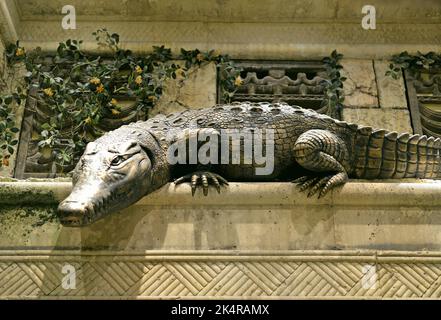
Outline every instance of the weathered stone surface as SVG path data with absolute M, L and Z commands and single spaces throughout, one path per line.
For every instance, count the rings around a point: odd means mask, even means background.
M 195 0 L 154 2 L 134 0 L 128 1 L 110 0 L 91 3 L 87 1 L 77 0 L 70 3 L 75 6 L 79 20 L 77 30 L 63 30 L 60 26 L 60 11 L 63 4 L 58 1 L 19 1 L 7 0 L 5 8 L 14 13 L 11 26 L 5 23 L 4 37 L 13 42 L 18 38 L 28 48 L 39 45 L 45 50 L 55 50 L 59 42 L 69 38 L 85 39 L 83 48 L 96 51 L 96 45 L 91 33 L 102 26 L 121 35 L 123 46 L 139 52 L 150 50 L 152 45 L 169 45 L 176 54 L 182 48 L 217 49 L 236 58 L 251 59 L 300 59 L 321 58 L 336 49 L 347 57 L 364 58 L 386 57 L 401 51 L 441 51 L 441 37 L 439 13 L 441 4 L 433 0 L 425 4 L 406 0 L 401 0 L 398 4 L 377 0 L 370 2 L 377 10 L 377 29 L 366 31 L 361 26 L 361 9 L 366 3 L 361 0 L 328 1 L 322 0 L 312 2 L 279 0 L 269 3 L 257 3 L 246 0 L 226 1 L 204 4 Z
M 132 253 L 113 251 L 41 250 L 11 250 L 0 252 L 0 298 L 69 299 L 85 299 L 89 298 L 124 299 L 148 298 L 185 299 L 278 298 L 302 298 L 306 299 L 329 298 L 441 298 L 439 283 L 441 279 L 441 254 L 437 252 L 382 251 L 374 250 L 352 251 L 345 250 L 333 251 L 244 251 L 225 250 L 173 252 L 155 251 Z M 71 279 L 75 277 L 75 287 L 66 289 L 62 284 L 66 279 L 66 270 Z
M 5 59 L 0 59 L 0 79 L 4 80 L 3 79 L 5 75 L 6 70 L 5 69 L 6 65 L 5 64 Z M 5 46 L 3 42 L 3 41 L 0 40 L 0 56 L 3 57 L 4 57 L 5 51 Z M 2 83 L 0 83 L 0 92 L 3 90 L 5 85 Z
M 344 207 L 335 208 L 335 240 L 338 246 L 370 249 L 373 248 L 387 250 L 438 250 L 437 243 L 441 243 L 441 234 L 438 228 L 441 224 L 441 216 L 437 210 L 423 210 L 417 205 L 413 208 L 408 208 L 405 210 L 390 211 L 386 204 L 383 206 L 376 206 L 375 208 L 363 207 L 351 212 Z M 417 223 L 423 226 L 420 232 L 410 232 L 409 227 Z M 425 233 L 424 246 L 419 241 L 421 233 Z M 389 227 L 384 228 L 385 224 Z
M 350 182 L 321 200 L 308 198 L 289 183 L 233 183 L 219 195 L 214 192 L 205 197 L 198 191 L 193 199 L 188 184 L 175 187 L 172 183 L 144 198 L 131 207 L 85 228 L 62 228 L 54 214 L 56 204 L 69 193 L 71 187 L 69 181 L 5 181 L 0 183 L 0 298 L 91 298 L 96 297 L 123 298 L 272 297 L 303 297 L 440 298 L 441 264 L 441 183 L 436 180 L 407 180 L 395 181 Z M 61 284 L 66 275 L 64 268 L 67 264 L 75 268 L 76 288 L 67 290 Z
M 201 64 L 201 67 L 192 67 L 187 73 L 187 77 L 183 79 L 170 80 L 166 81 L 164 93 L 161 97 L 156 106 L 149 112 L 149 116 L 153 116 L 157 114 L 166 114 L 178 111 L 182 111 L 188 109 L 194 109 L 212 106 L 216 104 L 217 80 L 216 65 L 212 63 Z
M 255 3 L 250 1 L 240 0 L 228 0 L 218 3 L 208 3 L 191 0 L 171 0 L 159 2 L 132 0 L 121 1 L 117 0 L 98 0 L 93 3 L 82 0 L 72 0 L 71 4 L 76 6 L 79 14 L 89 19 L 110 16 L 120 19 L 128 19 L 132 17 L 145 18 L 155 21 L 159 20 L 194 21 L 196 17 L 203 21 L 223 21 L 227 22 L 238 21 L 260 22 L 267 20 L 276 22 L 309 21 L 314 22 L 318 20 L 333 19 L 342 19 L 346 22 L 360 23 L 361 7 L 366 4 L 361 0 L 318 0 L 307 2 L 300 0 L 274 0 L 270 3 L 264 2 Z M 401 21 L 405 22 L 426 21 L 437 22 L 441 14 L 440 4 L 432 2 L 416 4 L 411 0 L 401 0 L 398 7 L 397 3 L 374 0 L 369 3 L 377 7 L 377 17 L 383 21 Z M 32 20 L 43 15 L 50 19 L 58 19 L 60 12 L 60 1 L 25 0 L 16 2 L 23 18 Z
M 252 4 L 248 1 L 234 1 L 228 0 L 221 3 L 207 3 L 190 0 L 170 0 L 162 2 L 157 2 L 133 0 L 120 1 L 116 0 L 98 0 L 92 3 L 82 0 L 72 0 L 72 5 L 78 6 L 79 14 L 88 18 L 99 18 L 105 16 L 112 16 L 116 19 L 145 18 L 155 21 L 173 20 L 178 21 L 194 21 L 196 17 L 202 21 L 223 21 L 227 22 L 236 21 L 260 22 L 265 19 L 288 22 L 294 19 L 302 19 L 302 21 L 314 21 L 318 19 L 336 19 L 337 0 L 321 0 L 309 3 L 299 0 L 277 0 L 274 4 L 262 2 L 258 4 Z M 18 6 L 23 13 L 23 18 L 34 19 L 43 13 L 47 17 L 58 18 L 60 9 L 58 2 L 54 1 L 27 0 L 18 2 Z
M 377 88 L 374 69 L 372 60 L 343 59 L 341 62 L 343 68 L 341 72 L 342 76 L 347 78 L 343 86 L 345 96 L 344 105 L 346 107 L 356 107 L 361 108 L 378 107 L 378 97 Z
M 397 79 L 384 75 L 389 68 L 390 62 L 385 60 L 375 60 L 374 63 L 375 74 L 378 87 L 378 93 L 379 103 L 381 108 L 407 109 L 406 89 L 404 83 L 403 76 L 401 76 Z
M 441 250 L 441 197 L 441 183 L 430 180 L 410 180 L 398 181 L 350 182 L 323 199 L 308 198 L 291 183 L 233 183 L 220 194 L 212 192 L 205 198 L 199 190 L 193 199 L 189 186 L 170 184 L 144 198 L 134 205 L 116 214 L 111 215 L 89 226 L 81 228 L 62 228 L 54 214 L 55 205 L 70 192 L 70 182 L 4 182 L 0 184 L 0 249 L 23 248 L 38 246 L 43 248 L 62 247 L 89 249 L 99 249 L 132 251 L 157 250 L 330 250 L 336 248 L 350 250 L 364 249 L 411 250 Z
M 5 0 L 1 2 L 0 9 L 0 39 L 5 43 L 14 42 L 18 39 L 18 34 L 17 29 L 20 22 L 19 14 L 14 0 Z
M 371 126 L 375 128 L 380 128 L 392 131 L 413 133 L 413 130 L 411 124 L 409 111 L 405 109 L 390 109 L 374 108 L 370 109 L 366 108 L 343 108 L 342 117 L 344 121 L 355 123 L 357 124 Z

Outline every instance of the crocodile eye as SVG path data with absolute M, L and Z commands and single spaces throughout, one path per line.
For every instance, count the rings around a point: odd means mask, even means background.
M 117 166 L 121 164 L 123 162 L 129 158 L 127 156 L 123 156 L 119 155 L 121 156 L 117 156 L 111 161 L 111 165 L 113 166 Z

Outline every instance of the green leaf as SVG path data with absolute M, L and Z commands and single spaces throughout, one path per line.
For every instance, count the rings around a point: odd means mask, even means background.
M 115 43 L 119 43 L 119 35 L 115 33 L 114 32 L 111 36 L 111 39 L 112 37 L 115 41 Z
M 7 96 L 6 98 L 5 96 L 4 103 L 8 105 L 11 103 L 12 103 L 13 99 L 13 97 L 11 96 Z
M 41 128 L 45 130 L 50 130 L 51 128 L 50 124 L 49 123 L 45 123 L 41 125 Z

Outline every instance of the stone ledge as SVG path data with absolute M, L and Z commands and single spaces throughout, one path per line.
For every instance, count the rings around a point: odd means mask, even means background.
M 297 204 L 314 205 L 355 205 L 359 206 L 375 205 L 395 205 L 406 206 L 423 205 L 429 207 L 441 206 L 441 181 L 426 179 L 408 179 L 394 180 L 353 180 L 331 192 L 328 196 L 318 199 L 316 197 L 308 198 L 303 193 L 299 192 L 294 184 L 287 182 L 254 182 L 250 183 L 238 182 L 231 182 L 227 188 L 223 188 L 220 195 L 212 191 L 207 197 L 203 196 L 201 190 L 197 190 L 195 196 L 191 197 L 191 188 L 187 183 L 177 186 L 172 183 L 168 184 L 137 202 L 134 206 L 180 206 L 219 205 L 223 206 L 238 205 L 268 204 L 289 205 Z M 22 204 L 30 202 L 38 204 L 55 204 L 67 197 L 71 190 L 71 184 L 70 179 L 40 179 L 26 180 L 0 179 L 0 204 Z
M 205 198 L 199 190 L 193 199 L 188 184 L 177 187 L 170 184 L 142 199 L 134 205 L 118 213 L 113 214 L 89 226 L 81 228 L 65 228 L 60 225 L 55 214 L 57 203 L 69 193 L 71 187 L 68 181 L 48 182 L 30 182 L 22 181 L 0 183 L 0 250 L 35 248 L 46 249 L 116 250 L 131 252 L 147 250 L 272 250 L 351 250 L 360 249 L 414 251 L 441 251 L 441 182 L 430 180 L 386 181 L 361 182 L 357 180 L 349 183 L 322 199 L 308 198 L 289 183 L 233 183 L 219 195 L 215 191 Z

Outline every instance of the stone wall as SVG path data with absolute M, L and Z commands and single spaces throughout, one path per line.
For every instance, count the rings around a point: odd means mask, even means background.
M 0 52 L 4 43 L 20 39 L 25 47 L 32 50 L 37 44 L 45 50 L 54 50 L 58 42 L 70 38 L 84 38 L 84 49 L 92 51 L 97 49 L 91 33 L 102 26 L 120 34 L 123 47 L 139 52 L 149 51 L 152 45 L 165 45 L 172 48 L 174 53 L 178 53 L 180 48 L 205 50 L 216 49 L 225 54 L 230 54 L 233 59 L 317 59 L 329 55 L 334 48 L 344 55 L 342 73 L 348 78 L 344 85 L 345 99 L 342 117 L 347 121 L 400 132 L 412 132 L 403 79 L 395 80 L 384 76 L 391 54 L 406 50 L 411 52 L 437 50 L 441 41 L 439 22 L 441 8 L 439 3 L 419 4 L 406 0 L 402 0 L 403 5 L 397 6 L 380 1 L 369 3 L 377 8 L 377 29 L 368 31 L 361 28 L 361 8 L 365 3 L 361 1 L 331 1 L 319 0 L 311 7 L 303 1 L 274 0 L 272 5 L 241 0 L 208 5 L 192 0 L 159 2 L 154 4 L 132 0 L 125 1 L 107 0 L 102 12 L 95 9 L 102 4 L 91 5 L 88 1 L 79 0 L 73 1 L 78 17 L 78 30 L 65 30 L 61 28 L 60 3 L 56 1 L 18 1 L 6 0 L 0 7 Z M 216 103 L 216 69 L 213 63 L 189 70 L 188 80 L 167 81 L 164 94 L 156 107 L 150 111 L 150 115 L 210 106 Z M 0 177 L 13 175 L 14 157 L 12 157 L 9 168 L 0 169 Z M 173 7 L 173 22 L 169 21 L 170 17 L 169 7 Z M 17 118 L 21 119 L 23 109 L 18 109 Z M 114 18 L 110 22 L 105 15 L 110 15 Z M 198 9 L 190 14 L 188 8 Z
M 189 185 L 168 185 L 146 197 L 133 206 L 84 228 L 67 228 L 60 226 L 55 215 L 56 204 L 69 193 L 71 186 L 68 180 L 35 181 L 26 182 L 12 181 L 0 183 L 0 298 L 26 298 L 53 299 L 62 297 L 71 299 L 88 298 L 196 298 L 201 297 L 224 298 L 238 297 L 261 298 L 279 297 L 294 298 L 440 298 L 441 264 L 441 214 L 441 183 L 408 181 L 392 182 L 350 182 L 322 199 L 307 198 L 290 183 L 233 183 L 219 195 L 214 191 L 204 198 L 199 189 L 193 199 Z M 68 290 L 62 288 L 63 268 L 66 264 L 76 269 L 76 287 Z
M 402 76 L 397 80 L 384 76 L 389 64 L 387 60 L 351 59 L 343 59 L 342 64 L 344 68 L 342 73 L 347 79 L 344 84 L 345 101 L 342 116 L 345 121 L 401 132 L 413 132 L 406 97 L 406 91 Z M 164 93 L 156 106 L 150 111 L 149 116 L 153 116 L 160 113 L 167 114 L 172 112 L 213 106 L 217 100 L 217 71 L 214 63 L 208 63 L 197 67 L 192 67 L 187 73 L 187 77 L 174 80 L 168 80 L 165 84 Z M 11 158 L 9 167 L 0 168 L 0 176 L 13 176 L 14 162 L 16 154 Z M 19 128 L 23 116 L 24 104 L 17 111 L 17 121 Z M 23 73 L 23 67 L 19 67 L 15 76 L 15 85 L 21 83 L 17 80 Z M 8 84 L 10 90 L 15 87 Z
M 348 79 L 344 83 L 344 90 L 345 98 L 342 118 L 346 121 L 399 132 L 413 132 L 406 96 L 406 90 L 402 74 L 397 80 L 385 75 L 390 62 L 386 60 L 370 60 L 342 59 L 343 70 L 342 75 Z
M 347 79 L 344 84 L 345 101 L 342 116 L 345 121 L 401 132 L 413 132 L 411 125 L 410 116 L 407 104 L 404 82 L 402 76 L 397 80 L 385 76 L 388 64 L 386 60 L 365 60 L 343 59 L 342 64 L 344 68 L 342 73 Z M 194 67 L 189 70 L 187 78 L 167 81 L 163 95 L 157 105 L 151 111 L 149 115 L 153 116 L 159 113 L 165 114 L 181 110 L 208 107 L 216 104 L 217 77 L 216 68 L 212 62 L 198 67 Z M 16 153 L 9 160 L 9 166 L 0 167 L 0 176 L 13 177 Z M 20 128 L 23 116 L 24 104 L 17 109 L 16 116 L 17 124 Z M 15 76 L 16 79 L 22 75 L 23 67 L 17 69 L 20 73 Z M 15 88 L 9 84 L 9 89 Z M 16 86 L 20 83 L 16 81 Z
M 77 30 L 65 30 L 61 28 L 61 8 L 64 3 L 60 1 L 36 0 L 19 1 L 5 0 L 3 8 L 13 23 L 7 30 L 9 39 L 15 34 L 29 48 L 39 45 L 45 50 L 55 50 L 59 42 L 69 38 L 79 38 L 85 40 L 84 47 L 89 50 L 97 50 L 91 33 L 100 27 L 119 33 L 125 47 L 141 52 L 150 51 L 152 45 L 165 45 L 172 48 L 173 52 L 178 53 L 181 47 L 187 49 L 198 48 L 202 50 L 216 49 L 223 53 L 230 53 L 234 58 L 255 59 L 303 59 L 318 58 L 328 54 L 335 49 L 352 58 L 374 59 L 387 57 L 405 50 L 412 52 L 439 51 L 441 47 L 440 21 L 441 11 L 441 2 L 435 0 L 427 1 L 400 0 L 394 1 L 372 0 L 368 2 L 361 0 L 274 0 L 270 1 L 230 0 L 215 2 L 204 2 L 193 0 L 143 1 L 137 0 L 101 0 L 92 2 L 85 0 L 73 0 L 68 3 L 75 6 L 78 17 Z M 376 30 L 365 30 L 361 27 L 362 7 L 367 4 L 375 6 L 377 14 Z
M 149 116 L 153 116 L 157 114 L 164 114 L 191 109 L 209 107 L 215 105 L 217 100 L 217 74 L 216 65 L 213 63 L 202 64 L 200 67 L 193 67 L 188 70 L 185 78 L 173 79 L 168 80 L 164 85 L 164 93 L 153 109 L 149 112 Z
M 441 298 L 441 239 L 440 182 L 427 180 L 373 181 L 351 181 L 322 199 L 308 198 L 289 183 L 233 183 L 220 194 L 211 193 L 205 198 L 198 192 L 193 199 L 188 185 L 169 184 L 126 209 L 84 228 L 66 228 L 60 225 L 56 212 L 57 204 L 71 191 L 71 180 L 63 179 L 19 181 L 5 177 L 0 183 L 0 298 L 173 298 L 223 297 L 350 298 Z M 71 0 L 78 13 L 77 30 L 61 29 L 60 1 L 28 0 L 0 0 L 0 54 L 5 49 L 3 44 L 21 39 L 24 46 L 30 50 L 37 45 L 48 51 L 54 50 L 60 41 L 70 38 L 85 39 L 84 48 L 92 52 L 97 46 L 90 32 L 103 27 L 120 34 L 123 47 L 142 53 L 151 50 L 151 45 L 165 45 L 178 54 L 180 48 L 205 50 L 216 49 L 234 59 L 303 60 L 323 58 L 336 49 L 345 56 L 342 62 L 345 77 L 343 120 L 401 132 L 412 132 L 403 79 L 394 80 L 384 76 L 390 56 L 405 50 L 412 52 L 441 51 L 441 3 L 437 1 L 420 2 L 401 0 L 399 4 L 378 0 L 370 1 L 377 9 L 377 30 L 366 31 L 360 27 L 362 0 L 319 0 L 311 2 L 300 0 L 249 1 L 233 0 L 206 2 L 191 0 L 146 1 L 132 0 Z M 190 69 L 188 78 L 168 81 L 162 98 L 150 115 L 210 106 L 216 103 L 216 69 L 213 63 Z M 62 288 L 63 268 L 68 264 L 76 268 L 77 288 L 70 290 Z M 1 169 L 0 175 L 11 177 L 14 161 L 12 157 L 10 167 Z M 0 60 L 0 77 L 8 74 Z M 18 121 L 23 108 L 18 108 Z

